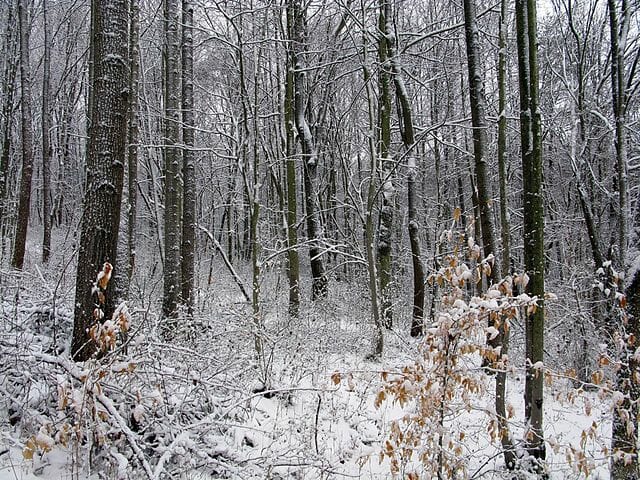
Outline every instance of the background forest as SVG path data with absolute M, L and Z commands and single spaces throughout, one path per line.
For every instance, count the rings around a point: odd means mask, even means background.
M 640 262 L 638 233 L 640 5 L 636 0 L 420 0 L 164 0 L 0 0 L 0 478 L 54 478 L 639 478 L 637 432 L 640 395 Z

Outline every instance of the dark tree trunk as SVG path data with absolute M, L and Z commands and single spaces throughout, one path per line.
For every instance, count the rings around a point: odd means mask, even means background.
M 76 294 L 73 336 L 71 349 L 74 360 L 83 361 L 91 357 L 96 351 L 96 346 L 89 336 L 88 330 L 98 320 L 94 318 L 95 298 L 92 286 L 106 261 L 115 265 L 123 184 L 124 164 L 126 156 L 126 135 L 129 67 L 126 60 L 128 56 L 128 0 L 113 0 L 109 2 L 92 2 L 91 42 L 94 53 L 94 74 L 90 88 L 92 92 L 91 118 L 88 133 L 86 168 L 86 181 L 76 282 Z M 104 318 L 110 319 L 114 309 L 113 281 L 107 289 Z
M 285 86 L 284 115 L 286 137 L 285 141 L 286 163 L 286 187 L 287 205 L 286 218 L 287 240 L 287 255 L 288 259 L 287 266 L 287 271 L 289 283 L 289 312 L 291 316 L 298 316 L 300 300 L 300 275 L 297 224 L 297 177 L 295 155 L 296 151 L 294 98 L 295 84 L 294 70 L 295 66 L 295 54 L 290 44 L 287 48 L 287 66 Z M 293 38 L 294 19 L 292 8 L 287 8 L 287 32 L 288 38 Z
M 525 320 L 526 348 L 525 415 L 530 430 L 527 434 L 527 449 L 534 462 L 533 468 L 540 473 L 544 471 L 545 448 L 543 430 L 543 390 L 544 372 L 537 369 L 543 364 L 544 340 L 544 229 L 541 127 L 539 106 L 537 48 L 537 24 L 536 5 L 534 0 L 516 0 L 516 18 L 520 103 L 520 126 L 523 178 L 524 223 L 523 230 L 525 271 L 530 278 L 525 291 L 532 297 L 538 297 L 537 309 L 528 312 Z
M 196 217 L 196 196 L 195 155 L 194 148 L 195 144 L 193 74 L 193 5 L 191 0 L 182 0 L 182 106 L 183 140 L 184 145 L 182 170 L 184 185 L 182 228 L 182 300 L 191 316 L 193 311 L 195 280 Z
M 322 241 L 323 235 L 319 206 L 317 170 L 318 159 L 313 137 L 306 118 L 306 114 L 308 103 L 305 67 L 306 34 L 306 13 L 300 0 L 291 0 L 288 7 L 292 9 L 293 20 L 292 43 L 294 67 L 294 100 L 295 122 L 302 150 L 306 215 L 307 232 L 309 244 L 309 251 L 313 283 L 312 284 L 312 300 L 327 296 L 328 282 L 324 266 Z
M 43 236 L 42 259 L 44 263 L 48 262 L 51 249 L 51 226 L 52 222 L 51 199 L 51 172 L 50 168 L 52 152 L 50 142 L 51 114 L 49 103 L 50 93 L 50 81 L 51 43 L 48 19 L 48 0 L 44 0 L 42 5 L 43 11 L 44 46 L 43 69 L 42 100 L 42 156 L 43 204 Z
M 28 4 L 27 0 L 18 0 L 18 7 L 20 46 L 21 53 L 20 58 L 21 94 L 21 123 L 22 145 L 22 168 L 17 215 L 17 220 L 12 261 L 12 267 L 19 269 L 23 268 L 31 199 L 31 189 L 33 169 L 33 135 L 31 121 L 31 95 L 30 84 L 31 80 L 30 63 Z
M 180 72 L 181 68 L 180 55 L 181 51 L 180 16 L 181 7 L 178 0 L 165 0 L 165 55 L 163 79 L 165 83 L 164 108 L 164 194 L 164 249 L 165 253 L 164 272 L 163 312 L 165 324 L 162 332 L 167 338 L 171 337 L 175 327 L 181 295 L 181 255 L 182 163 L 180 144 L 180 119 L 181 101 Z
M 137 208 L 138 182 L 138 153 L 139 131 L 139 70 L 140 66 L 139 37 L 139 27 L 140 13 L 139 0 L 130 0 L 130 43 L 129 50 L 130 72 L 129 80 L 130 92 L 128 118 L 128 149 L 127 154 L 128 180 L 127 243 L 127 284 L 130 288 L 135 268 L 136 254 Z

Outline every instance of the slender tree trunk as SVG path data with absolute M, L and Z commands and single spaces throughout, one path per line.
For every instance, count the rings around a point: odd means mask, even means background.
M 140 67 L 139 50 L 139 28 L 140 13 L 139 0 L 130 0 L 130 42 L 129 53 L 130 67 L 129 86 L 130 90 L 128 118 L 128 150 L 127 154 L 128 176 L 128 185 L 127 260 L 127 284 L 130 288 L 135 268 L 136 256 L 136 239 L 137 223 L 138 167 L 139 119 L 139 71 Z
M 21 103 L 22 164 L 22 169 L 20 185 L 17 221 L 12 262 L 12 266 L 17 269 L 23 268 L 31 199 L 31 188 L 33 169 L 33 135 L 31 121 L 31 93 L 30 84 L 31 80 L 30 65 L 30 48 L 29 44 L 30 30 L 28 16 L 28 0 L 18 0 L 18 9 L 21 58 L 20 65 L 21 87 L 22 98 Z
M 395 207 L 394 164 L 391 155 L 391 86 L 390 43 L 392 38 L 392 32 L 388 25 L 391 21 L 390 0 L 379 0 L 378 35 L 378 60 L 379 64 L 378 77 L 378 108 L 377 151 L 381 164 L 381 190 L 382 194 L 377 247 L 378 272 L 380 289 L 382 321 L 386 328 L 391 328 L 393 319 L 391 298 L 392 262 L 392 243 L 394 212 Z
M 183 140 L 184 145 L 182 170 L 184 185 L 184 200 L 182 223 L 182 299 L 190 316 L 193 312 L 193 296 L 195 285 L 196 214 L 196 197 L 195 154 L 194 150 L 195 140 L 195 132 L 193 78 L 193 6 L 191 0 L 182 0 L 182 106 Z
M 90 86 L 93 105 L 90 109 L 92 116 L 89 123 L 86 168 L 86 182 L 77 270 L 73 336 L 71 350 L 74 359 L 78 361 L 88 360 L 95 352 L 97 347 L 89 335 L 89 328 L 103 318 L 96 318 L 96 298 L 92 286 L 106 261 L 112 263 L 115 267 L 123 183 L 126 142 L 127 98 L 122 93 L 128 90 L 128 66 L 126 61 L 128 54 L 128 0 L 113 0 L 109 2 L 93 2 L 91 11 L 92 21 L 91 41 L 94 54 L 94 77 Z M 106 295 L 104 319 L 110 319 L 114 310 L 114 282 L 110 282 Z
M 164 245 L 165 249 L 163 311 L 165 320 L 164 333 L 169 338 L 175 326 L 181 294 L 181 251 L 182 165 L 180 143 L 180 117 L 181 101 L 180 72 L 181 68 L 180 57 L 180 0 L 165 0 L 165 55 L 163 79 L 165 83 L 164 112 L 164 184 L 165 188 L 164 231 Z
M 288 258 L 287 269 L 289 284 L 289 314 L 294 317 L 298 317 L 300 298 L 299 284 L 300 280 L 297 223 L 297 182 L 295 154 L 296 150 L 294 101 L 295 81 L 294 73 L 295 63 L 295 55 L 290 44 L 287 48 L 287 66 L 285 87 L 284 116 L 286 137 L 285 141 L 286 163 L 286 184 L 287 206 L 286 218 L 287 226 L 287 254 Z M 287 8 L 287 32 L 288 38 L 293 38 L 294 19 L 292 9 Z
M 618 3 L 614 0 L 608 0 L 611 52 L 611 76 L 612 102 L 615 124 L 615 142 L 618 201 L 618 266 L 622 271 L 626 266 L 626 260 L 628 236 L 627 185 L 627 153 L 625 129 L 626 125 L 626 99 L 624 53 L 628 28 L 625 24 L 629 17 L 629 8 L 627 0 L 622 0 L 622 25 L 618 13 Z
M 416 181 L 418 170 L 415 150 L 416 148 L 412 108 L 395 44 L 391 43 L 389 47 L 389 56 L 391 71 L 397 99 L 397 107 L 402 139 L 407 157 L 407 191 L 408 213 L 408 233 L 411 251 L 413 278 L 413 301 L 412 320 L 410 332 L 411 336 L 416 337 L 422 334 L 424 313 L 425 285 L 425 273 L 422 261 L 419 220 L 417 207 L 418 201 L 418 187 Z M 382 33 L 389 39 L 393 38 L 390 26 L 391 10 L 390 5 Z
M 321 219 L 319 210 L 317 170 L 318 157 L 315 148 L 313 137 L 306 118 L 307 105 L 308 101 L 307 97 L 306 74 L 304 68 L 304 58 L 306 46 L 306 13 L 302 4 L 301 0 L 291 0 L 289 4 L 294 18 L 294 26 L 291 40 L 294 53 L 294 77 L 295 81 L 294 100 L 295 121 L 302 149 L 305 195 L 306 219 L 308 239 L 310 245 L 309 250 L 313 282 L 312 287 L 312 300 L 327 296 L 328 282 L 324 266 L 322 242 L 323 236 Z
M 498 122 L 497 155 L 499 175 L 500 217 L 502 248 L 501 262 L 502 270 L 502 277 L 509 276 L 511 268 L 511 246 L 510 223 L 508 210 L 507 175 L 507 160 L 506 150 L 507 130 L 507 43 L 508 25 L 507 20 L 508 10 L 507 0 L 501 0 L 499 31 L 498 74 L 498 108 L 499 112 Z
M 628 309 L 625 316 L 620 319 L 618 329 L 619 335 L 624 344 L 621 354 L 620 367 L 616 373 L 616 389 L 624 395 L 624 400 L 614 409 L 612 427 L 612 443 L 611 480 L 637 480 L 640 476 L 637 444 L 638 440 L 638 424 L 640 389 L 638 382 L 640 375 L 639 363 L 636 354 L 636 340 L 640 335 L 640 273 L 636 270 L 626 291 Z M 618 199 L 618 268 L 624 271 L 627 267 L 628 233 L 628 207 L 626 123 L 627 96 L 624 57 L 630 17 L 629 5 L 627 0 L 619 2 L 608 0 L 611 53 L 611 80 L 613 115 L 615 122 L 615 140 Z M 617 6 L 621 2 L 620 13 Z M 622 281 L 618 288 L 623 288 Z
M 510 274 L 510 225 L 508 211 L 506 167 L 507 160 L 506 155 L 506 93 L 507 29 L 507 0 L 501 0 L 499 31 L 498 76 L 499 117 L 498 122 L 498 142 L 497 151 L 499 174 L 500 206 L 500 212 L 502 247 L 501 263 L 502 269 L 501 274 L 504 279 Z M 501 368 L 496 374 L 495 394 L 496 398 L 495 403 L 496 413 L 500 427 L 501 440 L 506 468 L 512 470 L 516 468 L 517 458 L 507 420 L 506 407 L 506 395 L 507 373 L 506 368 Z M 501 348 L 500 353 L 503 358 L 508 360 L 510 331 L 506 328 L 506 324 L 501 324 L 499 330 Z M 493 268 L 497 271 L 497 265 Z
M 464 0 L 465 30 L 469 82 L 470 104 L 473 132 L 474 165 L 483 247 L 485 257 L 494 256 L 491 278 L 494 284 L 499 281 L 501 272 L 497 249 L 497 244 L 491 208 L 492 195 L 487 172 L 487 142 L 486 101 L 478 49 L 478 29 L 477 25 L 475 0 Z
M 48 18 L 48 0 L 44 0 L 42 5 L 43 11 L 44 49 L 43 66 L 42 101 L 42 168 L 43 190 L 43 236 L 42 259 L 43 263 L 48 262 L 51 248 L 51 172 L 50 168 L 52 152 L 50 143 L 51 113 L 49 105 L 50 89 L 50 81 L 51 43 Z
M 537 17 L 535 0 L 516 0 L 516 24 L 519 72 L 521 140 L 524 200 L 524 257 L 525 271 L 530 278 L 525 291 L 532 297 L 538 297 L 537 308 L 527 313 L 525 326 L 526 342 L 525 417 L 530 425 L 527 434 L 527 449 L 534 462 L 533 467 L 539 474 L 544 471 L 545 448 L 543 432 L 543 392 L 544 370 L 543 365 L 544 329 L 544 231 L 541 127 L 539 105 L 537 47 Z

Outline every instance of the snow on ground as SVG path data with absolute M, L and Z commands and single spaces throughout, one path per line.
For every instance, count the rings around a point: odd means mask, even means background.
M 85 364 L 84 370 L 95 383 L 90 387 L 65 364 L 53 362 L 52 358 L 66 357 L 72 318 L 68 295 L 57 293 L 56 316 L 50 316 L 54 296 L 47 275 L 20 276 L 3 270 L 0 285 L 2 302 L 0 312 L 0 480 L 45 478 L 49 480 L 79 478 L 298 479 L 391 479 L 389 460 L 379 461 L 392 422 L 412 407 L 385 400 L 378 409 L 374 402 L 381 388 L 381 371 L 398 371 L 417 355 L 417 341 L 409 338 L 407 320 L 402 318 L 386 336 L 385 355 L 378 361 L 367 360 L 372 329 L 368 319 L 366 294 L 352 286 L 335 283 L 335 296 L 310 310 L 303 309 L 299 320 L 289 320 L 282 305 L 265 303 L 263 311 L 265 320 L 263 368 L 256 368 L 251 316 L 231 285 L 202 286 L 196 327 L 186 327 L 171 343 L 158 339 L 156 305 L 137 301 L 131 305 L 134 326 L 127 353 L 122 352 L 102 360 L 109 366 Z M 567 402 L 574 389 L 565 381 L 559 380 L 546 388 L 545 423 L 550 474 L 552 480 L 583 478 L 567 459 L 573 447 L 573 466 L 582 450 L 592 479 L 608 478 L 607 460 L 603 452 L 609 443 L 608 400 L 595 392 L 581 394 Z M 468 478 L 506 478 L 498 442 L 491 442 L 488 426 L 493 408 L 493 378 L 484 376 L 485 388 L 471 410 L 455 412 L 445 420 L 445 434 L 464 432 L 462 454 L 468 461 Z M 523 428 L 522 374 L 516 368 L 508 381 L 508 401 L 515 415 L 510 420 L 515 442 L 522 446 Z M 42 431 L 55 440 L 50 452 L 39 443 L 31 459 L 24 458 L 25 446 Z M 83 432 L 62 442 L 61 432 L 65 423 Z M 55 288 L 68 293 L 71 278 L 66 278 Z M 69 393 L 69 405 L 60 409 L 60 394 Z M 403 468 L 417 470 L 416 455 Z M 153 288 L 151 282 L 138 285 L 139 293 Z M 268 372 L 269 382 L 263 386 L 260 372 Z M 9 416 L 18 411 L 18 421 L 10 423 Z M 224 270 L 215 273 L 224 279 Z

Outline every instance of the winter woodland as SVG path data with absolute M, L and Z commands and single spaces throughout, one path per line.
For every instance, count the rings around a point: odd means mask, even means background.
M 163 0 L 0 0 L 0 479 L 580 479 L 639 479 L 638 418 L 640 411 L 640 73 L 640 2 L 633 0 Z

